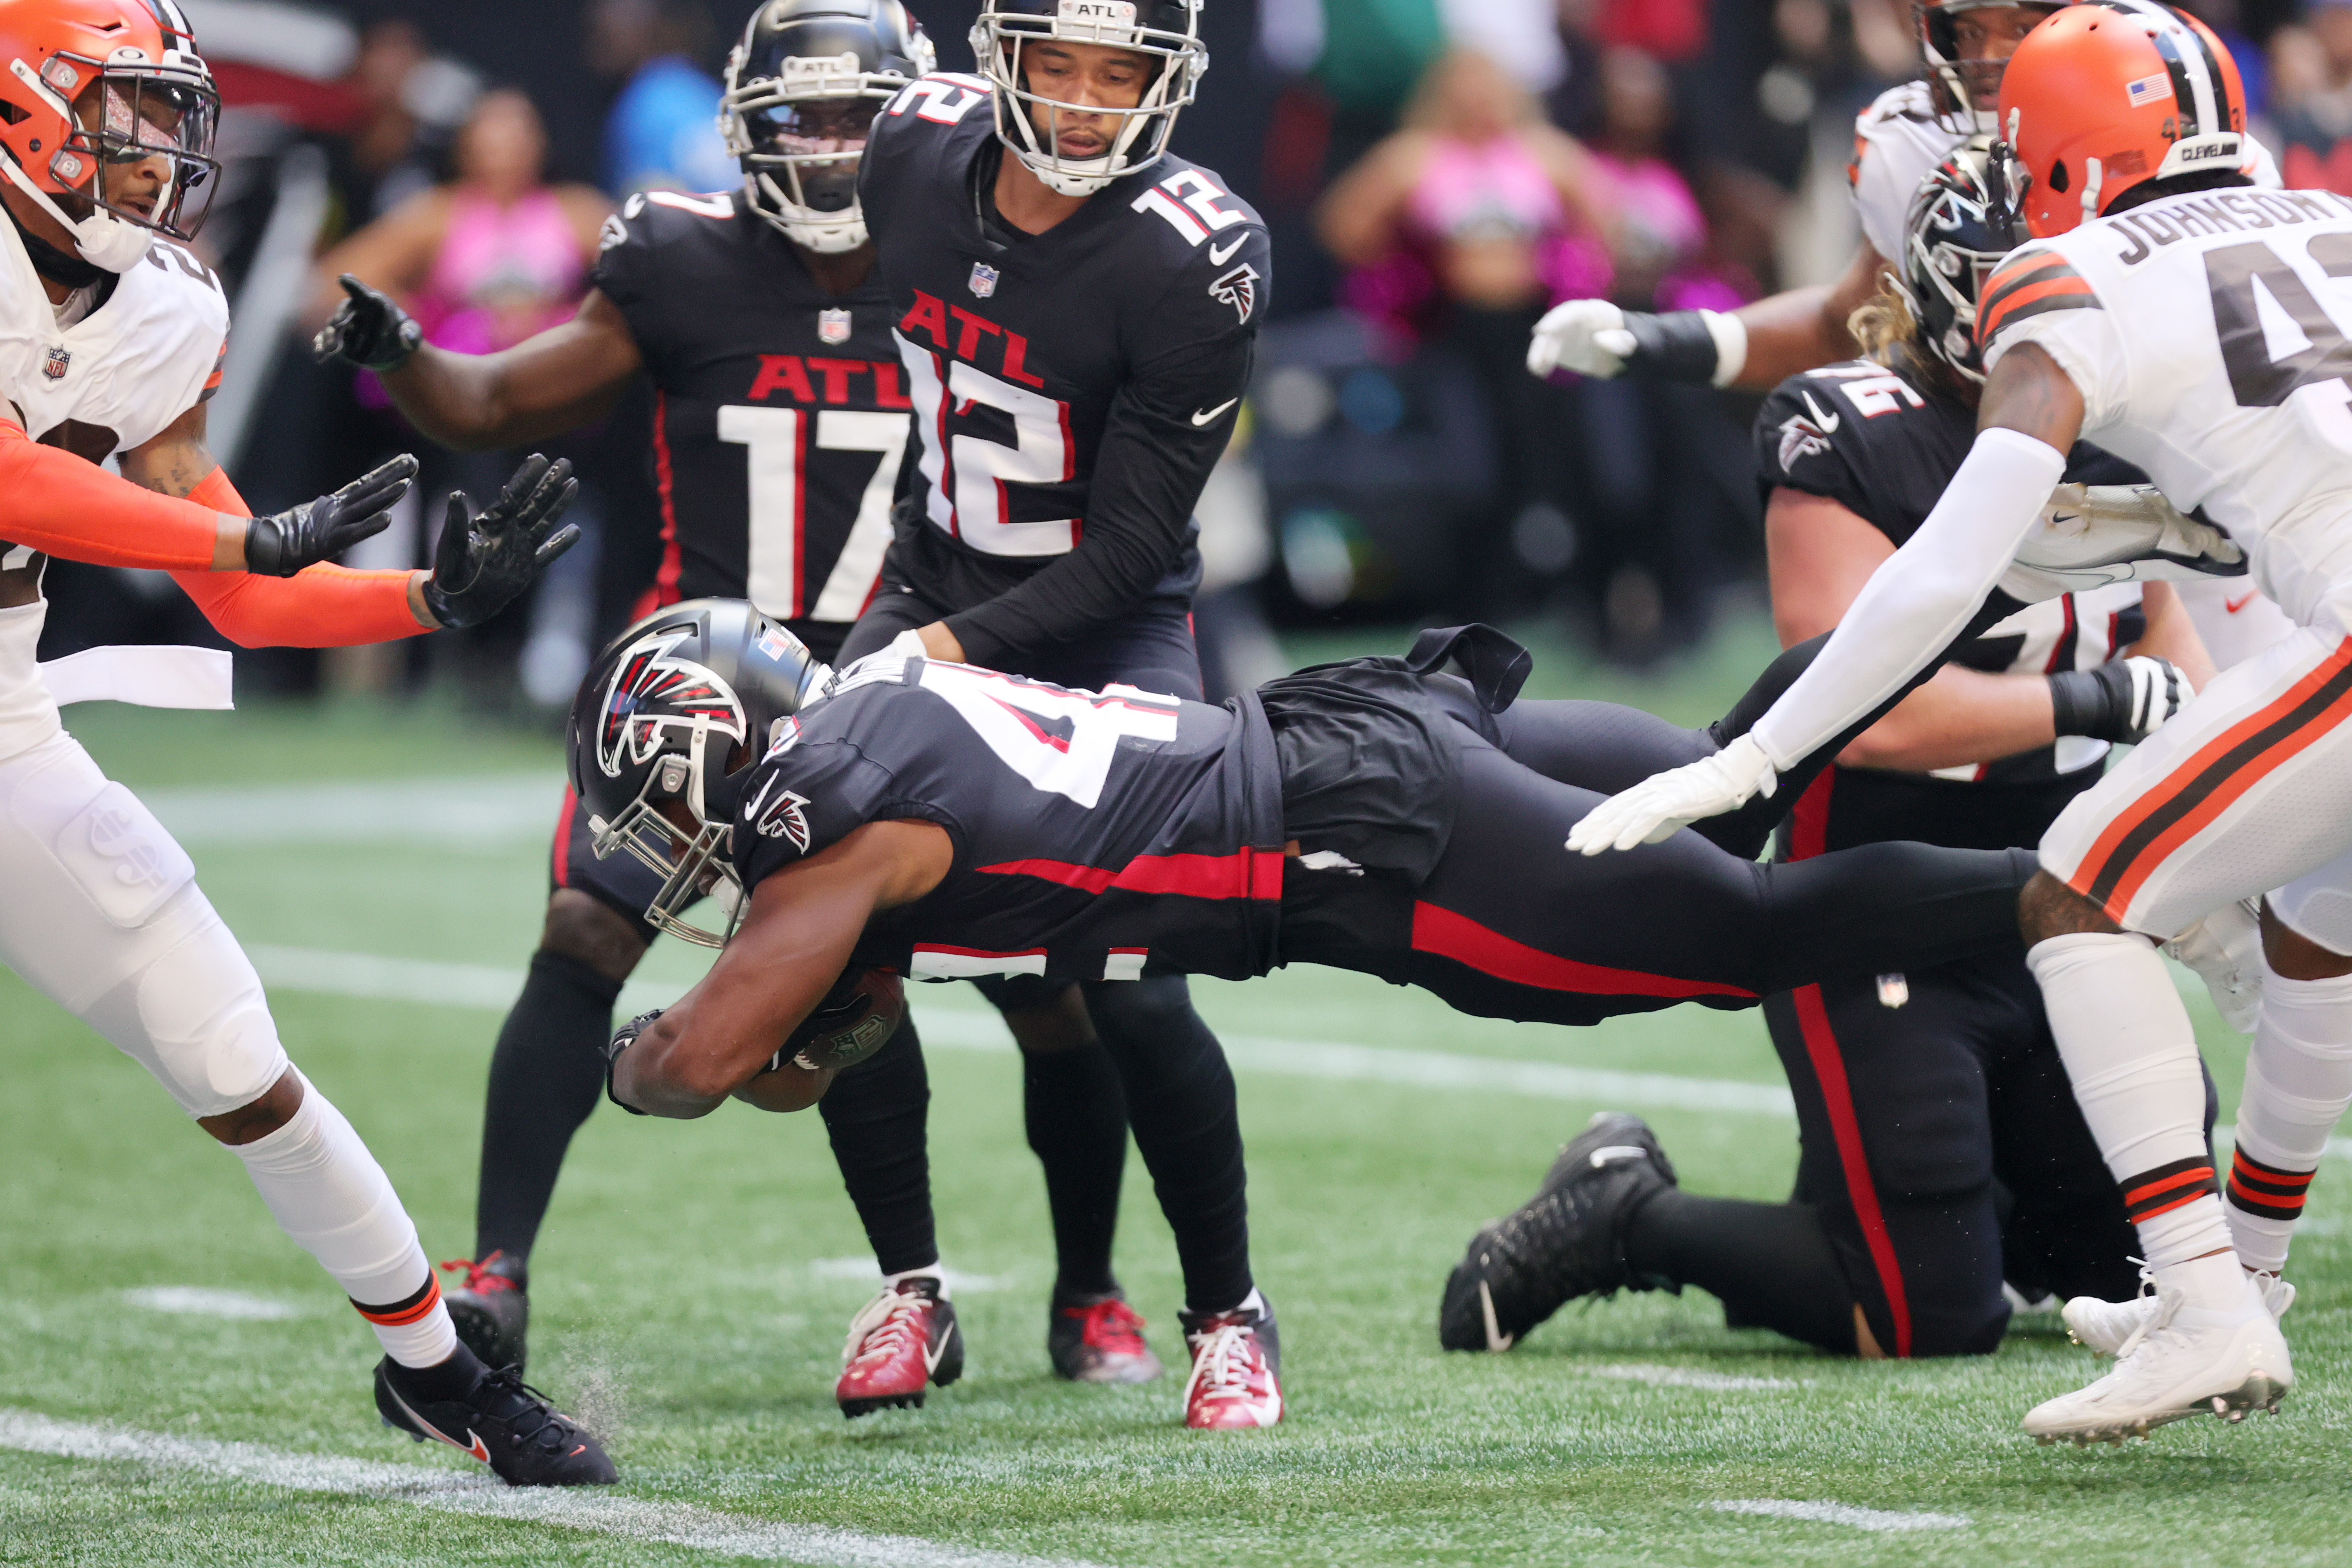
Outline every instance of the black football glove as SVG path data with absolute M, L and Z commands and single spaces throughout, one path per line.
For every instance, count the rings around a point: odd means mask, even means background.
M 2121 744 L 2137 744 L 2147 739 L 2180 710 L 2193 694 L 2182 673 L 2168 660 L 2153 656 L 2138 656 L 2112 661 L 2090 671 L 2063 671 L 2049 677 L 2056 735 L 2086 737 Z
M 605 1048 L 607 1066 L 605 1077 L 605 1093 L 610 1101 L 632 1115 L 644 1116 L 649 1114 L 620 1100 L 614 1089 L 614 1071 L 620 1058 L 666 1010 L 657 1008 L 635 1016 L 614 1035 Z
M 568 459 L 552 462 L 536 454 L 523 463 L 496 502 L 478 514 L 463 492 L 452 493 L 432 575 L 423 592 L 428 608 L 444 627 L 466 627 L 482 624 L 504 609 L 529 587 L 536 576 L 580 539 L 580 528 L 560 522 L 578 490 Z
M 416 458 L 404 454 L 330 495 L 273 515 L 249 521 L 245 542 L 246 571 L 255 574 L 289 578 L 308 566 L 336 557 L 352 546 L 383 531 L 390 524 L 389 510 L 405 495 L 419 470 Z
M 339 358 L 349 363 L 380 373 L 398 369 L 423 343 L 423 329 L 394 300 L 347 273 L 339 279 L 348 297 L 312 340 L 313 358 L 321 364 Z

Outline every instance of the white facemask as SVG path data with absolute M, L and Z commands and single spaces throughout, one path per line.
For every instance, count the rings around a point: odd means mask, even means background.
M 146 258 L 153 237 L 152 230 L 100 209 L 77 223 L 67 216 L 49 195 L 39 188 L 15 160 L 0 153 L 0 173 L 29 195 L 47 214 L 75 236 L 76 249 L 85 261 L 117 275 L 128 270 Z

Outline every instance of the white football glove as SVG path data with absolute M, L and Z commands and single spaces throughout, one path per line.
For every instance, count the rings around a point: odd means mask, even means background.
M 2243 576 L 2249 567 L 2245 552 L 2224 530 L 2178 512 L 2153 485 L 2091 486 L 2072 482 L 2058 485 L 1997 586 L 2026 604 L 2121 582 Z
M 2126 719 L 2127 729 L 2126 743 L 2137 744 L 2147 740 L 2180 711 L 2194 694 L 2188 680 L 2175 666 L 2161 657 L 2141 655 L 2119 661 L 2132 682 Z
M 1633 334 L 1624 328 L 1624 313 L 1619 307 L 1604 300 L 1591 299 L 1568 301 L 1550 310 L 1535 327 L 1526 358 L 1530 373 L 1541 378 L 1563 368 L 1580 374 L 1604 379 L 1618 376 L 1637 344 Z
M 2162 945 L 2161 952 L 2196 972 L 2204 981 L 2211 999 L 2227 1026 L 2244 1036 L 2254 1033 L 2266 969 L 2263 957 L 2259 911 L 2252 900 L 2240 900 L 2222 907 Z
M 1605 801 L 1572 827 L 1566 848 L 1588 857 L 1661 842 L 1691 822 L 1733 811 L 1759 794 L 1770 797 L 1777 785 L 1777 770 L 1753 736 L 1742 735 L 1714 755 L 1693 763 L 1658 773 Z

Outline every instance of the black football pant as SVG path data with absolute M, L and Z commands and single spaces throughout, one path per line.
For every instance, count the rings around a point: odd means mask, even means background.
M 1062 1048 L 1024 1054 L 1024 1130 L 1044 1170 L 1057 1254 L 1056 1297 L 1081 1298 L 1113 1291 L 1112 1246 L 1129 1126 L 1177 1242 L 1189 1306 L 1213 1310 L 1240 1303 L 1250 1293 L 1244 1160 L 1232 1074 L 1215 1037 L 1192 1007 L 1184 978 L 1080 985 L 1093 1037 Z M 844 1176 L 870 1236 L 931 1231 L 930 1193 L 902 1182 L 862 1183 L 862 1172 L 922 1159 L 926 1117 L 908 1074 L 870 1078 L 850 1073 L 837 1079 L 820 1103 Z M 1121 624 L 1083 640 L 999 663 L 1010 672 L 1087 690 L 1118 681 L 1199 701 L 1202 692 L 1187 600 L 1168 596 L 1143 601 Z M 886 574 L 882 590 L 843 647 L 845 665 L 942 616 L 943 611 Z M 1021 977 L 979 984 L 992 1004 L 1009 1013 L 1053 1006 L 1064 991 Z
M 1416 889 L 1391 879 L 1287 868 L 1284 894 L 1283 958 L 1359 970 L 1433 991 L 1463 1013 L 1576 1026 L 1691 1001 L 1716 1007 L 1751 1007 L 1771 994 L 1836 976 L 1907 971 L 2016 944 L 2016 894 L 2036 869 L 2032 851 L 1962 851 L 1906 843 L 1867 846 L 1784 866 L 1754 862 L 1779 808 L 1730 814 L 1633 851 L 1581 857 L 1564 848 L 1568 830 L 1615 789 L 1715 749 L 1708 731 L 1685 731 L 1637 711 L 1598 703 L 1522 701 L 1463 734 L 1462 777 L 1452 839 L 1432 875 Z M 1795 799 L 1809 777 L 1792 769 L 1782 802 Z

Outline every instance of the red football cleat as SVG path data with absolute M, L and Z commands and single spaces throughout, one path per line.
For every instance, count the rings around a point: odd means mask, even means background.
M 1159 1377 L 1163 1369 L 1141 1334 L 1146 1322 L 1121 1298 L 1114 1295 L 1076 1304 L 1056 1301 L 1050 1310 L 1048 1352 L 1055 1374 L 1066 1380 L 1107 1384 L 1139 1384 Z
M 1212 1315 L 1180 1314 L 1193 1361 L 1184 1393 L 1185 1426 L 1197 1430 L 1271 1427 L 1283 1417 L 1284 1401 L 1278 1381 L 1279 1342 L 1272 1310 L 1257 1296 L 1258 1305 Z
M 926 1383 L 944 1387 L 957 1380 L 963 1369 L 963 1346 L 951 1303 L 940 1298 L 938 1279 L 916 1276 L 886 1289 L 858 1312 L 850 1326 L 844 1353 L 844 1369 L 836 1385 L 836 1399 L 845 1417 L 854 1418 L 887 1406 L 919 1407 L 924 1403 Z

